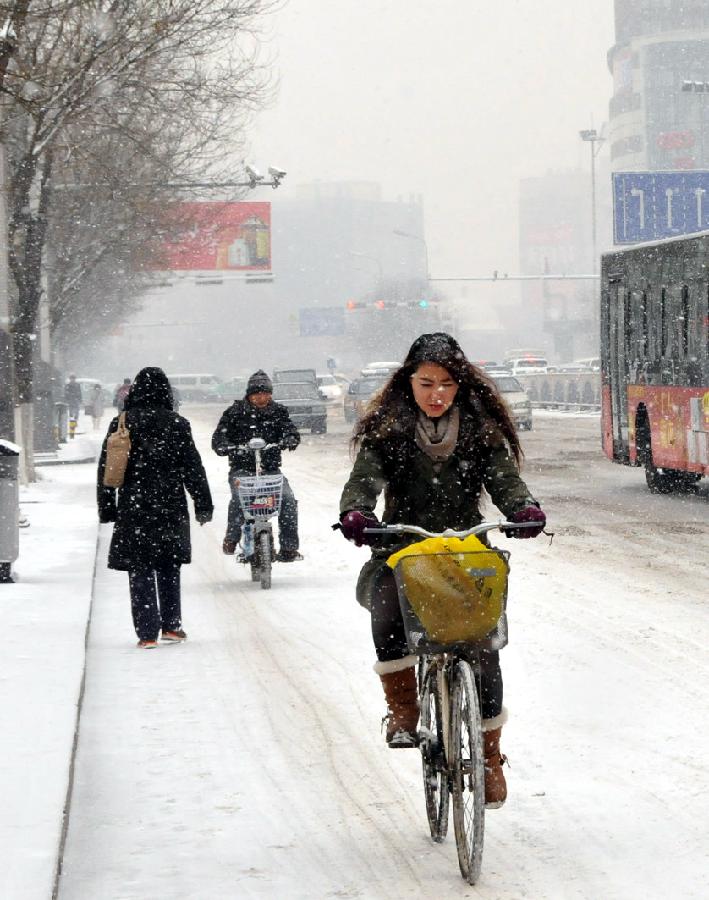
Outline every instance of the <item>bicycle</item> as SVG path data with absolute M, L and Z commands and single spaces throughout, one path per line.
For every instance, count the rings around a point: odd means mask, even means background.
M 448 831 L 449 801 L 452 797 L 454 829 L 461 876 L 474 885 L 480 875 L 484 839 L 485 779 L 480 694 L 480 650 L 499 649 L 507 643 L 506 599 L 509 552 L 480 545 L 480 550 L 461 549 L 449 541 L 443 553 L 417 553 L 420 541 L 389 557 L 387 561 L 394 570 L 409 651 L 419 656 L 418 685 L 420 708 L 419 745 L 427 816 L 432 840 L 442 842 Z M 365 533 L 385 535 L 412 534 L 431 539 L 466 539 L 497 529 L 534 527 L 534 523 L 521 524 L 504 521 L 484 522 L 464 531 L 431 532 L 417 526 L 395 524 L 365 529 Z M 459 608 L 452 618 L 439 607 L 452 597 Z
M 281 505 L 283 481 L 283 474 L 262 474 L 261 452 L 279 445 L 266 443 L 262 438 L 253 438 L 245 445 L 230 445 L 227 450 L 249 450 L 255 454 L 256 475 L 236 474 L 233 479 L 244 518 L 241 536 L 242 555 L 238 556 L 236 561 L 250 564 L 252 581 L 260 583 L 262 589 L 271 589 L 272 564 L 274 555 L 274 541 L 271 519 L 278 516 Z

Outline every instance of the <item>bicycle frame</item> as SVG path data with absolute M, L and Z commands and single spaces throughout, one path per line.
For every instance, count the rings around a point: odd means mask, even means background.
M 480 642 L 445 645 L 428 653 L 419 651 L 418 691 L 423 727 L 420 736 L 424 789 L 429 827 L 434 841 L 442 841 L 447 831 L 450 799 L 453 807 L 453 821 L 461 875 L 472 885 L 477 881 L 482 864 L 485 801 L 482 714 L 479 688 L 480 680 Z M 418 526 L 397 524 L 365 529 L 369 534 L 412 534 L 425 538 L 463 538 L 482 535 L 490 531 L 539 526 L 537 522 L 521 524 L 501 520 L 484 522 L 463 531 L 448 529 L 442 532 L 431 532 Z M 431 670 L 435 666 L 435 687 Z

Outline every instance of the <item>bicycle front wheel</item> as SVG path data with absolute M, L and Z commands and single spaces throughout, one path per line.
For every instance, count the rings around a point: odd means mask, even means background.
M 461 874 L 471 885 L 477 881 L 481 869 L 484 835 L 484 807 L 485 801 L 483 748 L 481 718 L 477 692 L 471 667 L 466 661 L 459 661 L 454 668 L 451 688 L 450 741 L 450 756 L 451 786 L 453 806 L 453 820 Z
M 421 715 L 420 741 L 419 745 L 422 756 L 422 771 L 427 815 L 432 839 L 440 843 L 446 836 L 448 825 L 449 803 L 449 780 L 443 739 L 442 706 L 436 666 L 428 667 L 424 677 L 420 692 Z
M 262 531 L 259 537 L 259 541 L 260 583 L 262 589 L 271 589 L 271 578 L 272 560 L 271 535 L 269 531 Z

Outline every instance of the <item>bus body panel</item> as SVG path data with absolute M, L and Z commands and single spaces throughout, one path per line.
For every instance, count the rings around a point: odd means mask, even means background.
M 709 475 L 709 232 L 613 251 L 602 256 L 601 289 L 601 366 L 602 388 L 601 423 L 603 452 L 612 460 L 627 465 L 651 464 L 654 468 L 698 475 Z

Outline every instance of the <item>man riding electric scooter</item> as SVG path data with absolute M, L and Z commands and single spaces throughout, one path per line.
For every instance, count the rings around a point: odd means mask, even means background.
M 268 474 L 280 473 L 281 450 L 295 450 L 300 442 L 300 436 L 285 406 L 272 401 L 273 384 L 266 372 L 259 370 L 248 379 L 244 400 L 237 400 L 223 412 L 212 438 L 212 448 L 217 455 L 229 457 L 229 481 L 232 497 L 229 504 L 227 529 L 223 544 L 223 553 L 233 555 L 240 538 L 244 520 L 235 483 L 239 475 L 255 473 L 254 454 L 245 447 L 251 438 L 257 437 L 277 446 L 266 449 L 262 456 L 263 473 Z M 279 515 L 279 552 L 276 559 L 281 562 L 291 562 L 303 558 L 298 551 L 299 545 L 297 501 L 288 482 L 284 476 L 281 507 Z

